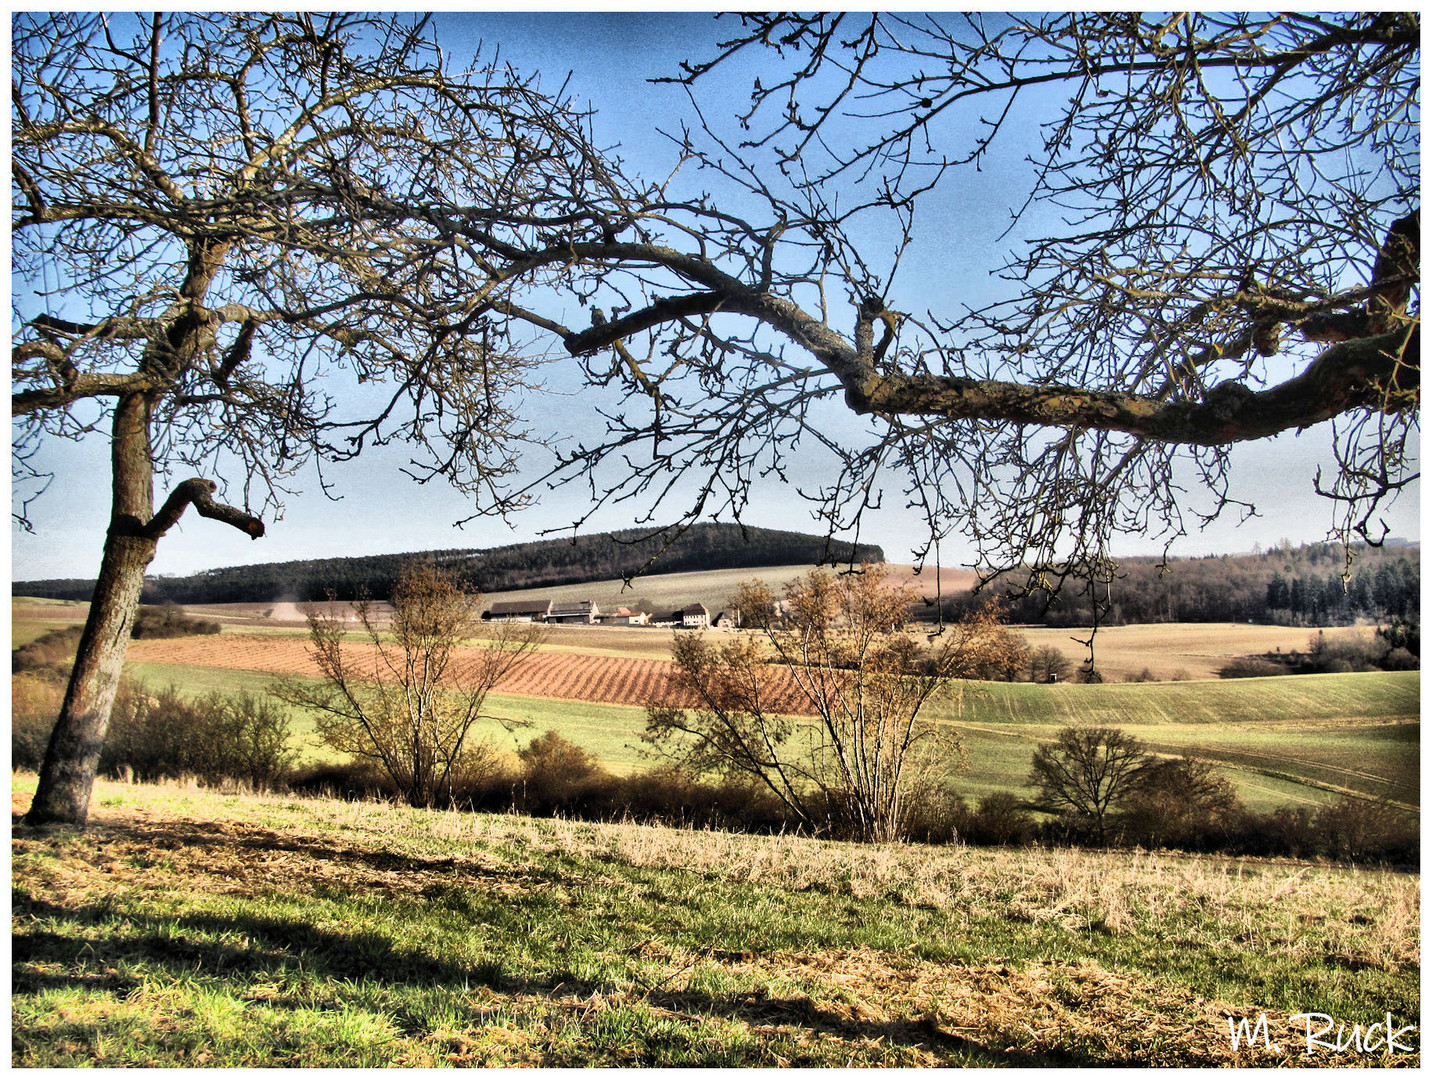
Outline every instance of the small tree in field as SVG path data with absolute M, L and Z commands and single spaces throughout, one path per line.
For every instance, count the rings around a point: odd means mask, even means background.
M 815 570 L 787 587 L 782 615 L 768 586 L 758 581 L 743 586 L 729 604 L 755 632 L 728 637 L 719 645 L 703 635 L 677 637 L 672 702 L 648 708 L 647 741 L 662 745 L 689 769 L 754 777 L 769 788 L 801 821 L 817 828 L 829 821 L 864 840 L 890 840 L 900 835 L 911 793 L 924 782 L 941 779 L 962 764 L 962 750 L 954 728 L 922 715 L 926 705 L 945 685 L 1015 644 L 988 606 L 974 613 L 931 646 L 903 631 L 914 592 L 888 584 L 883 566 L 866 566 L 861 573 L 838 576 Z M 792 688 L 800 711 L 814 713 L 814 721 L 790 715 Z
M 368 600 L 358 602 L 355 609 L 362 644 L 350 643 L 346 617 L 334 610 L 310 610 L 308 618 L 313 656 L 324 679 L 321 683 L 286 680 L 276 691 L 287 702 L 314 711 L 318 735 L 333 749 L 376 762 L 411 806 L 435 806 L 478 748 L 471 737 L 490 689 L 534 649 L 543 634 L 540 625 L 502 623 L 481 648 L 459 649 L 464 640 L 478 636 L 482 598 L 465 591 L 457 575 L 432 565 L 411 565 L 403 571 L 394 590 L 392 626 L 380 626 L 378 613 Z
M 1059 681 L 1067 678 L 1073 669 L 1073 663 L 1055 646 L 1043 646 L 1031 651 L 1029 658 L 1029 669 L 1030 681 L 1038 683 L 1047 683 Z
M 1122 799 L 1131 792 L 1152 761 L 1143 741 L 1118 729 L 1102 727 L 1066 727 L 1059 732 L 1053 742 L 1043 743 L 1035 750 L 1029 782 L 1039 787 L 1043 803 L 1050 808 L 1069 813 L 1093 826 L 1100 844 L 1106 842 L 1109 817 Z

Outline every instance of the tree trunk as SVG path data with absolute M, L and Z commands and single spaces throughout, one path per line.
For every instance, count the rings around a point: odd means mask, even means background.
M 157 549 L 157 537 L 145 533 L 153 512 L 153 466 L 149 427 L 152 402 L 146 395 L 134 394 L 121 399 L 114 413 L 112 451 L 112 517 L 105 544 L 102 565 L 62 709 L 50 737 L 35 796 L 25 820 L 29 824 L 85 824 L 94 777 L 101 754 L 146 571 Z

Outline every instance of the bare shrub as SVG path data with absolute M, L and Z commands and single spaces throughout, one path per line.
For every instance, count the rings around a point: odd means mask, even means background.
M 928 719 L 922 711 L 932 696 L 956 680 L 998 667 L 1019 653 L 1019 642 L 998 622 L 999 609 L 985 604 L 927 644 L 904 632 L 914 591 L 888 585 L 883 565 L 865 565 L 860 573 L 837 576 L 816 570 L 788 586 L 782 603 L 761 581 L 745 584 L 729 603 L 756 632 L 713 642 L 704 635 L 677 637 L 674 651 L 675 669 L 670 700 L 648 707 L 646 741 L 692 772 L 753 779 L 766 787 L 802 825 L 868 840 L 893 840 L 904 830 L 912 791 L 930 791 L 963 764 L 962 749 L 953 728 Z M 783 667 L 816 717 L 812 722 L 793 718 L 778 698 L 774 673 Z
M 290 746 L 290 720 L 286 713 L 269 700 L 247 693 L 228 695 L 216 692 L 200 697 L 188 697 L 172 685 L 155 692 L 141 686 L 122 687 L 99 766 L 101 774 L 114 777 L 127 771 L 142 782 L 190 776 L 210 785 L 228 780 L 242 781 L 258 791 L 283 784 L 298 755 Z
M 521 765 L 522 806 L 533 812 L 550 812 L 569 809 L 589 801 L 597 788 L 609 786 L 613 778 L 600 764 L 593 754 L 551 730 L 532 740 L 527 747 L 517 752 Z
M 63 683 L 32 672 L 12 676 L 11 724 L 12 768 L 38 769 L 43 758 L 50 734 L 60 710 L 64 693 Z
M 1240 807 L 1233 785 L 1207 761 L 1186 757 L 1154 762 L 1142 769 L 1124 803 L 1122 826 L 1126 840 L 1150 846 L 1163 846 L 1196 849 L 1219 844 Z
M 1415 818 L 1384 801 L 1345 796 L 1334 803 L 1320 809 L 1314 817 L 1313 824 L 1325 854 L 1333 858 L 1354 861 L 1382 860 L 1403 863 L 1416 862 L 1418 855 L 1418 826 Z
M 145 605 L 138 608 L 131 634 L 132 638 L 170 638 L 200 635 L 215 635 L 221 632 L 221 624 L 214 620 L 206 620 L 188 616 L 179 605 L 168 604 L 160 606 Z
M 1310 639 L 1305 669 L 1317 673 L 1369 672 L 1382 669 L 1390 647 L 1388 639 L 1376 635 L 1369 637 L 1353 632 L 1329 633 L 1320 631 Z
M 77 646 L 83 630 L 81 626 L 71 626 L 48 631 L 36 639 L 12 651 L 12 672 L 46 672 L 66 678 L 73 665 Z
M 272 700 L 245 692 L 232 695 L 211 695 L 204 703 L 210 715 L 211 746 L 205 768 L 206 775 L 221 775 L 246 782 L 255 790 L 263 790 L 283 784 L 297 760 L 298 754 L 291 746 L 291 727 L 289 715 Z
M 1290 669 L 1283 665 L 1255 657 L 1241 657 L 1230 661 L 1219 669 L 1219 677 L 1226 679 L 1270 677 L 1291 674 Z
M 347 613 L 313 608 L 308 615 L 312 655 L 324 679 L 319 683 L 291 678 L 275 685 L 274 693 L 287 703 L 313 711 L 318 735 L 333 749 L 377 764 L 412 806 L 436 806 L 454 799 L 453 785 L 460 775 L 469 784 L 476 766 L 491 756 L 470 737 L 491 688 L 534 649 L 543 635 L 542 626 L 505 623 L 483 637 L 483 648 L 459 655 L 457 645 L 481 634 L 481 596 L 467 592 L 458 574 L 430 564 L 411 563 L 401 572 L 393 593 L 392 626 L 380 625 L 379 613 L 366 598 L 354 606 L 366 650 L 345 649 L 348 629 Z
M 349 800 L 370 799 L 395 795 L 390 779 L 370 762 L 358 762 L 326 763 L 309 767 L 297 773 L 290 781 L 290 790 L 299 794 Z
M 994 792 L 981 798 L 977 810 L 968 821 L 964 839 L 973 844 L 1000 846 L 1021 846 L 1032 842 L 1037 830 L 1037 823 L 1022 799 L 1010 792 Z

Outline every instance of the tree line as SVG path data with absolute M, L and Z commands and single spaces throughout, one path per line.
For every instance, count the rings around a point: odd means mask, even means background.
M 1093 597 L 1069 581 L 1057 595 L 1041 592 L 1017 595 L 1026 581 L 1021 575 L 996 578 L 988 588 L 1012 594 L 1009 617 L 1013 622 L 1067 626 L 1091 626 L 1096 602 L 1101 625 L 1186 622 L 1246 622 L 1311 626 L 1350 625 L 1360 621 L 1416 620 L 1420 609 L 1420 546 L 1354 547 L 1351 573 L 1345 580 L 1346 554 L 1341 544 L 1317 543 L 1295 547 L 1286 544 L 1255 554 L 1173 559 L 1141 557 L 1121 561 L 1109 586 L 1095 589 Z M 972 605 L 972 598 L 957 595 L 946 607 L 946 617 L 956 617 Z
M 815 535 L 718 523 L 700 523 L 676 535 L 637 529 L 476 549 L 442 549 L 428 552 L 290 561 L 219 568 L 183 577 L 146 577 L 142 598 L 147 603 L 183 604 L 264 602 L 288 597 L 299 602 L 389 597 L 405 565 L 416 559 L 445 567 L 465 577 L 473 587 L 487 593 L 623 578 L 649 568 L 649 572 L 666 573 L 753 567 L 884 561 L 881 547 L 868 544 L 840 544 Z M 11 594 L 88 601 L 96 583 L 86 578 L 14 582 Z

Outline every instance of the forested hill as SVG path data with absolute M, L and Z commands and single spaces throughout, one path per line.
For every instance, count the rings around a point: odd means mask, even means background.
M 1118 575 L 1109 593 L 1112 606 L 1100 620 L 1107 624 L 1182 622 L 1249 622 L 1311 626 L 1344 625 L 1363 620 L 1417 619 L 1420 611 L 1420 545 L 1390 541 L 1382 547 L 1358 546 L 1347 582 L 1343 576 L 1347 564 L 1343 546 L 1330 542 L 1293 547 L 1286 544 L 1252 554 L 1170 559 L 1166 567 L 1160 559 L 1148 557 L 1120 560 Z M 1012 605 L 1010 621 L 1069 626 L 1089 626 L 1091 614 L 1087 597 L 1078 595 L 1078 582 L 1069 582 L 1054 604 L 1037 594 Z M 971 602 L 961 597 L 952 615 Z M 1010 578 L 1010 588 L 1022 584 L 1024 578 Z
M 620 578 L 641 569 L 660 549 L 663 541 L 644 530 L 635 530 L 515 544 L 487 549 L 465 549 L 258 564 L 217 569 L 186 577 L 153 577 L 146 580 L 143 602 L 183 604 L 325 599 L 331 591 L 338 599 L 351 599 L 361 593 L 386 599 L 401 565 L 413 559 L 431 559 L 464 572 L 473 586 L 486 593 Z M 804 564 L 850 560 L 878 562 L 884 560 L 882 549 L 874 545 L 830 544 L 820 536 L 707 522 L 695 526 L 676 539 L 648 572 L 661 573 Z M 12 594 L 88 601 L 94 580 L 64 579 L 12 583 Z

